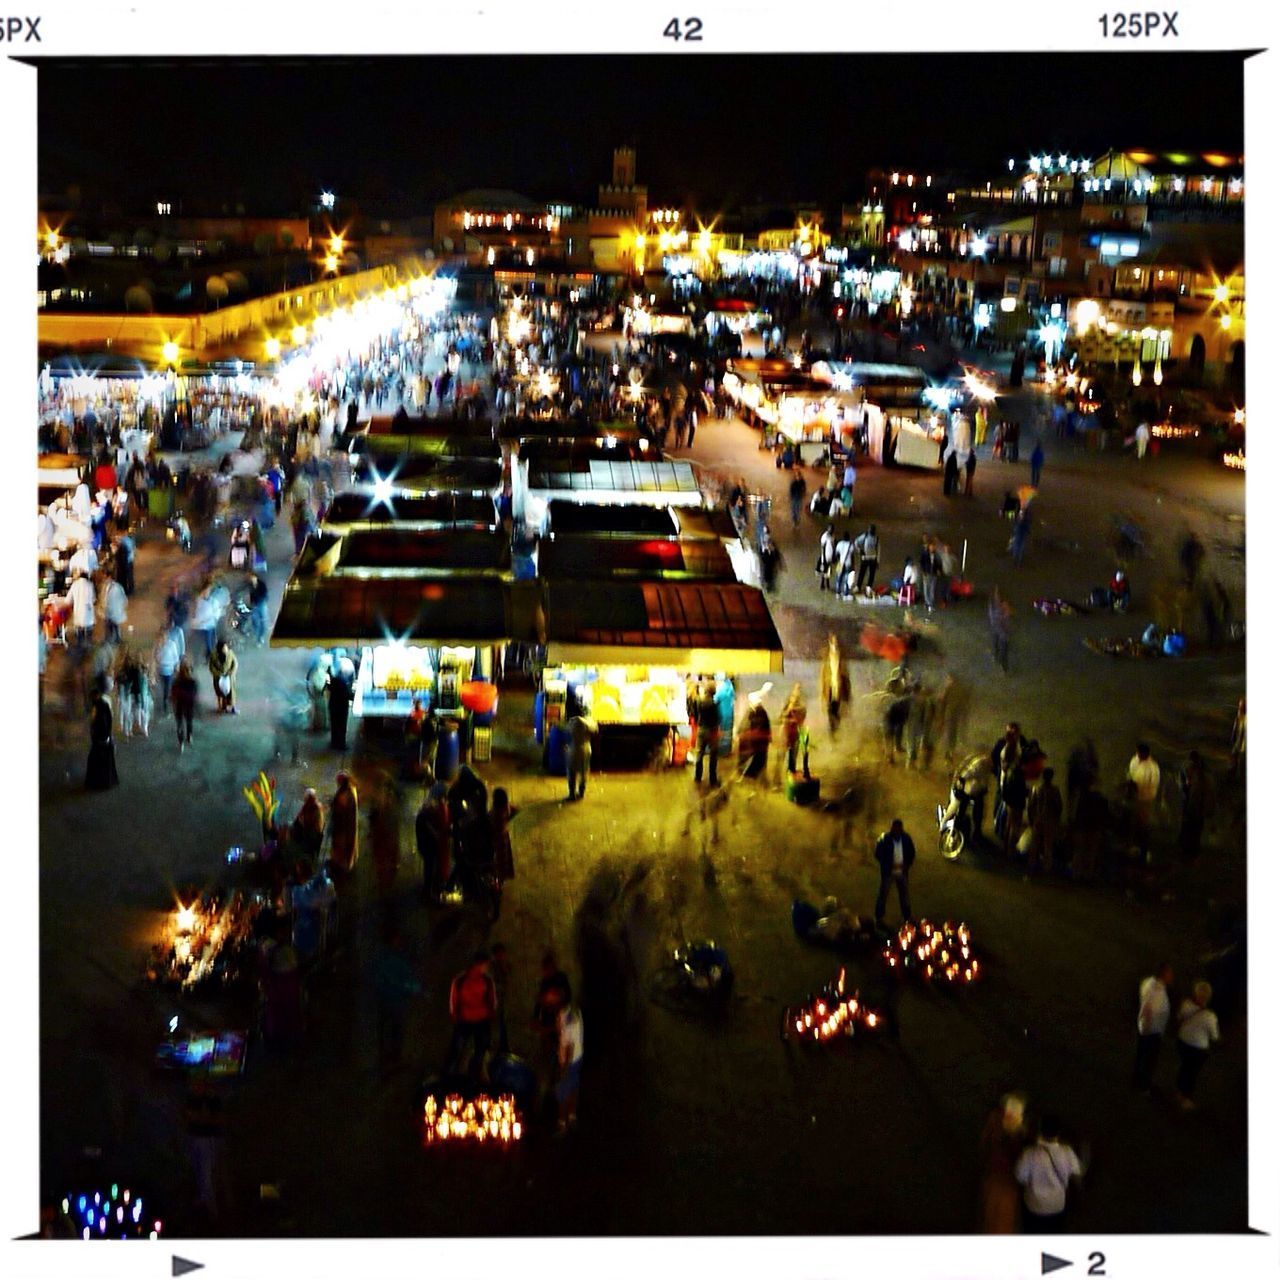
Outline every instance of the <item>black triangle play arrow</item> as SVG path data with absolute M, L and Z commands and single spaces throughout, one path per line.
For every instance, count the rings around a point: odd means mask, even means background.
M 1073 1262 L 1042 1252 L 1041 1257 L 1041 1274 L 1045 1275 L 1072 1266 Z
M 184 1275 L 199 1269 L 203 1269 L 204 1265 L 200 1263 L 176 1256 L 172 1256 L 172 1275 L 176 1277 Z

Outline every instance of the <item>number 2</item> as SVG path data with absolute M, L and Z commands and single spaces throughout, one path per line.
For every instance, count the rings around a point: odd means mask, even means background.
M 1088 1255 L 1090 1264 L 1087 1276 L 1097 1276 L 1101 1277 L 1106 1275 L 1105 1266 L 1105 1255 L 1100 1252 L 1093 1252 Z

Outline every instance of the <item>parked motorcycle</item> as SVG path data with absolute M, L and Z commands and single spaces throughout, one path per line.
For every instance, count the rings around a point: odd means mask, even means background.
M 948 805 L 937 805 L 937 816 L 939 831 L 939 851 L 946 860 L 954 861 L 981 836 L 981 825 L 984 802 L 991 781 L 991 766 L 987 756 L 975 755 L 968 760 L 953 777 Z

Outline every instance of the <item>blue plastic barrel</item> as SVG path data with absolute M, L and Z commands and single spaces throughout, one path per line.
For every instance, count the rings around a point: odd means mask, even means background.
M 450 782 L 455 778 L 459 770 L 460 756 L 459 725 L 456 720 L 444 720 L 441 725 L 436 760 L 436 775 L 440 781 Z

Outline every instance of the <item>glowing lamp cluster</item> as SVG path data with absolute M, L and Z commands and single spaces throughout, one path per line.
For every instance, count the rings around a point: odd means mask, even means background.
M 59 1206 L 63 1220 L 71 1231 L 84 1240 L 135 1239 L 159 1239 L 163 1231 L 163 1220 L 144 1215 L 144 1199 L 116 1182 L 107 1190 L 98 1190 L 81 1194 L 74 1193 L 63 1198 Z
M 873 1030 L 883 1023 L 881 1015 L 863 1005 L 858 991 L 848 992 L 846 985 L 846 972 L 842 967 L 836 979 L 808 998 L 803 1004 L 788 1009 L 784 1015 L 783 1036 L 803 1043 L 818 1044 L 829 1043 L 837 1039 L 853 1037 L 859 1028 Z
M 524 1128 L 512 1094 L 504 1094 L 494 1099 L 482 1094 L 470 1102 L 465 1102 L 460 1095 L 452 1094 L 440 1101 L 432 1094 L 424 1103 L 423 1126 L 423 1146 L 468 1144 L 508 1147 L 522 1139 Z
M 940 926 L 923 920 L 903 924 L 896 937 L 886 943 L 882 953 L 882 961 L 888 969 L 915 972 L 925 981 L 956 985 L 972 984 L 980 976 L 980 964 L 974 953 L 972 937 L 966 924 L 953 925 L 949 920 Z

